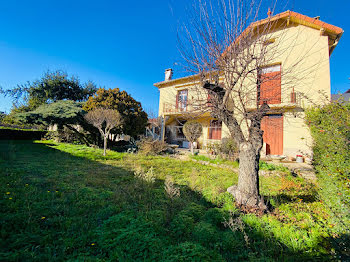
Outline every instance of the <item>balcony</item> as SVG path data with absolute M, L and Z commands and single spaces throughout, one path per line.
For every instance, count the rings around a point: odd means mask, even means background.
M 183 106 L 179 106 L 175 104 L 168 103 L 164 102 L 166 103 L 163 103 L 163 113 L 167 115 L 172 114 L 182 114 L 187 112 L 189 108 L 188 109 L 188 105 Z
M 288 92 L 288 94 L 282 93 L 279 104 L 275 98 L 272 103 L 269 103 L 269 100 L 263 101 L 262 99 L 259 104 L 263 104 L 263 102 L 266 102 L 270 107 L 271 108 L 292 108 L 301 107 L 303 103 L 303 97 L 302 93 L 298 92 Z M 246 102 L 246 107 L 251 110 L 256 108 L 256 100 L 254 99 L 250 99 L 250 100 Z

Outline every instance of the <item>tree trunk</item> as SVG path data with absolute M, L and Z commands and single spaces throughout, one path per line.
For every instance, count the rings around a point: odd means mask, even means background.
M 104 136 L 104 151 L 103 156 L 106 156 L 107 140 L 107 136 Z
M 194 155 L 193 142 L 190 142 L 190 144 L 191 154 Z
M 262 198 L 259 193 L 259 174 L 258 176 L 260 154 L 252 144 L 248 142 L 242 142 L 239 147 L 239 170 L 238 185 L 230 187 L 227 191 L 231 193 L 235 198 L 237 205 L 243 205 L 247 207 L 253 207 L 257 208 L 266 209 Z

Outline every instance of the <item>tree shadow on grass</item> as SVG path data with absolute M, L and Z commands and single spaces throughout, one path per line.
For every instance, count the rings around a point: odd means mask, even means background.
M 5 260 L 94 260 L 143 261 L 268 261 L 323 260 L 314 252 L 305 252 L 289 247 L 273 237 L 271 233 L 254 224 L 247 225 L 237 218 L 233 219 L 232 230 L 224 226 L 223 221 L 230 221 L 230 213 L 205 200 L 202 195 L 186 186 L 173 184 L 164 188 L 164 181 L 159 179 L 148 170 L 140 171 L 140 175 L 135 175 L 133 170 L 123 167 L 123 160 L 118 160 L 112 165 L 69 154 L 43 144 L 37 144 L 27 141 L 4 142 L 0 141 L 1 156 L 12 150 L 13 157 L 0 162 L 1 186 L 3 192 L 9 192 L 1 204 L 3 212 L 1 223 L 2 236 L 1 253 Z M 180 188 L 180 196 L 170 193 Z M 317 245 L 309 249 L 315 251 Z
M 264 196 L 264 200 L 268 203 L 273 203 L 273 206 L 276 207 L 280 206 L 280 205 L 289 203 L 294 202 L 297 200 L 301 201 L 305 203 L 312 203 L 318 200 L 316 194 L 312 193 L 313 194 L 302 194 L 292 195 L 284 193 L 278 193 L 280 194 L 269 196 Z

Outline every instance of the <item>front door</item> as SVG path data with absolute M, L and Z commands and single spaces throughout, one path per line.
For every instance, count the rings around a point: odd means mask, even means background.
M 269 115 L 264 117 L 261 124 L 261 128 L 264 132 L 263 137 L 263 139 L 266 144 L 266 154 L 269 155 L 283 155 L 283 117 L 280 113 L 275 115 Z

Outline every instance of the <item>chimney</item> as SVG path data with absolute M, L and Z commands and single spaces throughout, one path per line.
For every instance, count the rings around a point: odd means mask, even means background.
M 170 67 L 169 69 L 166 69 L 165 72 L 165 81 L 168 81 L 172 79 L 173 71 Z

